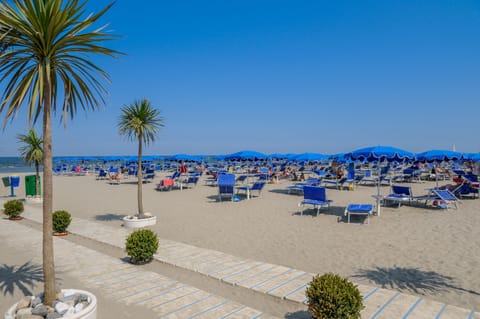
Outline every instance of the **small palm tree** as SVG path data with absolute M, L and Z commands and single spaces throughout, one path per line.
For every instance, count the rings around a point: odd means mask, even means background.
M 121 109 L 122 113 L 120 117 L 118 126 L 120 135 L 124 135 L 129 139 L 133 141 L 138 140 L 138 186 L 137 190 L 138 210 L 139 218 L 144 218 L 143 202 L 142 197 L 142 148 L 144 144 L 147 145 L 155 140 L 160 128 L 164 126 L 163 119 L 160 115 L 160 111 L 152 107 L 150 102 L 146 99 L 135 101 L 133 104 L 127 105 Z
M 44 153 L 43 150 L 43 139 L 37 136 L 35 129 L 31 128 L 27 134 L 21 134 L 17 135 L 18 142 L 25 144 L 18 148 L 19 151 L 25 162 L 29 164 L 33 163 L 35 166 L 36 174 L 35 191 L 35 195 L 38 196 L 40 187 L 40 177 L 39 170 L 40 164 L 43 160 Z

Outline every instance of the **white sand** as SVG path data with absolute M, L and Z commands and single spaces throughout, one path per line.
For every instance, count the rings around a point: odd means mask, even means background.
M 298 203 L 303 197 L 284 193 L 289 182 L 267 185 L 259 198 L 237 202 L 216 202 L 217 188 L 204 185 L 202 179 L 195 189 L 160 192 L 154 190 L 154 183 L 144 184 L 143 191 L 145 210 L 157 215 L 158 224 L 154 228 L 161 237 L 237 255 L 317 273 L 332 272 L 351 277 L 355 282 L 397 289 L 411 294 L 424 295 L 431 299 L 467 308 L 480 309 L 480 216 L 480 200 L 465 199 L 458 210 L 428 209 L 421 207 L 382 208 L 382 215 L 372 217 L 370 225 L 347 224 L 343 218 L 344 207 L 349 203 L 374 203 L 372 195 L 376 193 L 375 187 L 361 186 L 355 191 L 326 190 L 328 197 L 334 201 L 329 211 L 323 210 L 317 218 L 312 212 L 300 217 Z M 66 209 L 76 217 L 94 220 L 102 223 L 121 226 L 118 216 L 136 213 L 137 201 L 135 179 L 126 180 L 120 185 L 110 185 L 105 181 L 96 181 L 94 176 L 73 177 L 57 175 L 54 180 L 54 209 Z M 415 194 L 425 194 L 432 183 L 410 183 Z M 9 195 L 9 189 L 0 187 L 0 196 Z M 23 185 L 15 191 L 20 197 L 24 194 Z M 388 193 L 389 187 L 383 187 L 382 194 Z M 155 184 L 161 179 L 156 177 Z

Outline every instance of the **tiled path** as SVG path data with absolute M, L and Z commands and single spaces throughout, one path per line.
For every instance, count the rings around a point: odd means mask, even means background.
M 274 318 L 259 311 L 179 282 L 153 272 L 142 270 L 142 267 L 138 267 L 87 248 L 59 238 L 54 238 L 55 252 L 55 263 L 58 271 L 69 274 L 80 281 L 88 287 L 94 288 L 103 293 L 114 301 L 124 303 L 128 305 L 134 304 L 150 308 L 161 318 L 205 318 L 239 318 L 243 319 L 266 318 Z M 31 254 L 33 262 L 41 264 L 41 232 L 11 221 L 1 218 L 0 223 L 0 237 L 3 243 Z
M 194 271 L 232 285 L 236 285 L 276 297 L 300 303 L 305 303 L 305 289 L 314 274 L 290 268 L 237 257 L 220 252 L 193 246 L 164 239 L 160 239 L 160 246 L 155 258 L 162 262 L 189 270 Z M 385 318 L 392 319 L 428 319 L 480 319 L 480 313 L 475 311 L 461 308 L 390 290 L 363 285 L 357 285 L 364 298 L 365 308 L 362 313 L 362 318 L 379 319 Z M 109 226 L 96 222 L 74 218 L 69 228 L 70 232 L 114 246 L 124 248 L 125 240 L 131 230 L 124 228 Z M 23 216 L 41 223 L 41 209 L 36 207 L 27 207 Z

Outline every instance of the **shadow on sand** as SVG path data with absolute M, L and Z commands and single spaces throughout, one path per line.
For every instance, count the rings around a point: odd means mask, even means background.
M 455 285 L 455 279 L 449 276 L 443 275 L 433 271 L 424 271 L 417 268 L 409 268 L 397 267 L 389 268 L 375 267 L 377 268 L 368 270 L 364 269 L 359 270 L 357 274 L 351 277 L 358 278 L 365 278 L 384 288 L 397 289 L 399 290 L 413 292 L 419 294 L 424 294 L 427 292 L 454 290 L 477 295 L 480 295 L 480 293 L 475 291 L 465 289 Z
M 95 220 L 100 221 L 120 221 L 127 215 L 119 214 L 108 213 L 106 214 L 95 215 Z
M 0 265 L 0 289 L 4 296 L 8 294 L 13 295 L 16 288 L 17 288 L 26 296 L 33 295 L 32 289 L 36 287 L 37 283 L 43 282 L 43 275 L 42 266 L 38 264 L 35 264 L 29 261 L 19 266 L 13 265 L 13 266 L 5 264 Z
M 295 311 L 297 312 L 287 313 L 284 318 L 287 319 L 311 319 L 312 317 L 311 313 L 307 311 Z
M 324 207 L 320 208 L 318 216 L 323 215 L 330 215 L 337 216 L 339 220 L 340 219 L 343 218 L 345 208 L 340 206 L 331 206 L 328 208 L 329 207 Z M 292 215 L 294 216 L 298 216 L 302 217 L 304 216 L 317 217 L 317 209 L 310 206 L 308 208 L 306 205 L 302 215 L 302 208 L 298 207 L 297 211 L 293 212 Z

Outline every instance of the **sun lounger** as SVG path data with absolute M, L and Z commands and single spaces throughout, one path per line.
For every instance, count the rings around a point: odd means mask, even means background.
M 189 188 L 194 187 L 197 185 L 199 178 L 198 176 L 189 176 L 188 179 L 179 182 L 180 187 L 181 191 L 183 188 Z
M 432 189 L 432 193 L 436 195 L 438 199 L 438 200 L 443 201 L 446 205 L 446 209 L 453 207 L 456 209 L 458 208 L 457 204 L 459 200 L 452 192 L 448 190 Z M 453 204 L 455 206 L 450 206 Z
M 406 186 L 392 185 L 391 190 L 393 191 L 388 195 L 383 198 L 384 203 L 387 204 L 390 202 L 398 204 L 398 208 L 403 204 L 411 204 L 415 201 L 418 202 L 424 200 L 426 206 L 427 201 L 435 199 L 435 196 L 428 194 L 426 195 L 414 196 L 412 192 L 411 187 Z
M 157 184 L 155 189 L 159 191 L 165 191 L 170 190 L 173 188 L 174 184 L 175 183 L 173 179 L 169 178 L 165 178 L 167 179 L 163 179 L 159 184 Z
M 251 186 L 247 185 L 241 186 L 237 186 L 236 188 L 238 194 L 238 191 L 242 191 L 245 192 L 247 199 L 249 199 L 251 198 L 253 194 L 252 194 L 255 190 L 258 194 L 259 197 L 263 188 L 266 183 L 264 182 L 262 182 L 258 181 L 260 182 L 256 182 Z
M 367 216 L 367 224 L 369 224 L 370 216 L 372 214 L 373 210 L 373 205 L 371 204 L 349 204 L 346 208 L 344 214 L 347 216 L 347 220 L 349 224 L 351 215 Z
M 321 207 L 326 206 L 330 207 L 331 200 L 327 199 L 326 194 L 326 190 L 324 187 L 314 186 L 303 186 L 304 195 L 304 199 L 297 205 L 302 207 L 301 215 L 303 215 L 305 205 L 312 205 L 314 209 L 317 209 L 317 217 Z

